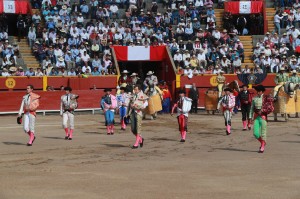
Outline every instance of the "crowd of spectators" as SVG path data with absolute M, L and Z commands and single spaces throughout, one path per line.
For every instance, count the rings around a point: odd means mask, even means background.
M 274 19 L 275 30 L 271 32 L 267 32 L 263 38 L 258 41 L 254 48 L 253 54 L 252 58 L 255 65 L 260 67 L 267 72 L 276 73 L 281 69 L 279 68 L 284 68 L 288 72 L 295 70 L 299 73 L 300 65 L 300 61 L 299 57 L 300 49 L 300 33 L 299 29 L 300 13 L 300 3 L 284 2 L 286 3 L 282 5 L 291 5 L 291 7 L 283 7 L 282 9 L 278 9 L 275 14 Z
M 226 73 L 249 73 L 252 66 L 241 67 L 245 59 L 243 43 L 239 40 L 239 35 L 244 35 L 248 23 L 261 24 L 248 30 L 255 34 L 261 34 L 263 30 L 262 15 L 252 15 L 247 19 L 243 16 L 235 18 L 229 13 L 225 13 L 223 19 L 224 30 L 220 31 L 221 27 L 217 24 L 212 0 L 162 1 L 164 8 L 162 13 L 158 12 L 161 10 L 156 2 L 152 3 L 151 8 L 147 9 L 145 3 L 141 0 L 119 0 L 105 1 L 91 0 L 88 4 L 84 1 L 76 2 L 47 0 L 33 2 L 33 7 L 40 10 L 31 16 L 20 16 L 19 21 L 25 22 L 24 30 L 27 38 L 33 54 L 41 65 L 38 69 L 29 69 L 25 73 L 14 63 L 18 54 L 18 46 L 0 44 L 1 55 L 3 60 L 2 68 L 7 69 L 5 74 L 34 76 L 45 75 L 54 76 L 58 75 L 71 76 L 108 75 L 117 73 L 111 54 L 111 45 L 143 46 L 154 45 L 167 45 L 170 50 L 179 73 L 187 75 L 218 73 L 221 69 Z M 255 72 L 277 72 L 284 61 L 284 56 L 288 57 L 289 50 L 296 50 L 300 40 L 298 35 L 299 30 L 294 28 L 299 25 L 295 17 L 294 22 L 289 22 L 289 15 L 285 21 L 285 13 L 297 15 L 297 7 L 285 11 L 281 14 L 277 12 L 277 17 L 280 21 L 280 26 L 277 30 L 277 35 L 269 34 L 255 46 L 253 57 Z M 287 35 L 280 35 L 280 28 L 289 28 Z M 273 59 L 280 63 L 279 67 L 273 63 Z M 125 17 L 119 10 L 125 9 Z M 291 41 L 291 36 L 296 39 Z M 2 29 L 0 36 L 4 34 Z M 15 52 L 11 56 L 9 52 Z

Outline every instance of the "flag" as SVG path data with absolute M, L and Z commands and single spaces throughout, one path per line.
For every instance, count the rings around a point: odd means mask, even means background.
M 229 12 L 232 14 L 255 14 L 262 13 L 263 11 L 263 2 L 261 1 L 234 1 L 230 2 L 225 2 L 225 12 Z
M 128 46 L 128 60 L 133 60 L 131 61 L 140 60 L 150 60 L 150 48 L 149 46 L 145 47 L 147 46 Z
M 165 59 L 167 55 L 167 51 L 165 46 L 113 46 L 114 51 L 116 55 L 116 57 L 118 61 L 161 61 Z
M 29 1 L 24 0 L 24 1 L 5 0 L 0 0 L 0 13 L 17 14 L 26 14 L 31 12 L 30 7 Z

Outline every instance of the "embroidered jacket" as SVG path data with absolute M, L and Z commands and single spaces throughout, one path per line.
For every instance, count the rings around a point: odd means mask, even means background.
M 39 102 L 40 96 L 38 94 L 32 93 L 31 94 L 27 94 L 24 96 L 23 97 L 21 105 L 19 112 L 19 116 L 20 114 L 21 116 L 22 112 L 26 113 L 28 112 L 33 115 L 36 115 L 36 111 L 39 106 Z
M 228 95 L 223 96 L 223 97 L 221 101 L 221 102 L 223 109 L 223 111 L 227 110 L 232 111 L 233 107 L 234 109 L 235 103 L 235 96 L 232 94 Z
M 61 97 L 60 110 L 60 114 L 62 114 L 64 112 L 68 111 L 72 113 L 74 112 L 74 111 L 77 107 L 77 101 L 78 95 L 77 95 L 70 93 L 71 94 L 66 94 L 62 96 Z
M 142 92 L 144 91 L 140 91 L 138 94 L 134 94 L 131 96 L 129 106 L 128 113 L 131 113 L 133 111 L 138 114 L 142 116 L 143 115 L 142 110 L 146 108 L 148 104 L 147 102 L 148 98 L 149 97 Z

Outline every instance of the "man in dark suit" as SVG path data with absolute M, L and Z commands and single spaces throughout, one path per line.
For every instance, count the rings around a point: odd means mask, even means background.
M 193 101 L 192 102 L 192 106 L 191 113 L 197 113 L 198 104 L 199 94 L 198 90 L 195 83 L 193 83 L 193 85 L 189 92 L 189 99 L 190 97 Z

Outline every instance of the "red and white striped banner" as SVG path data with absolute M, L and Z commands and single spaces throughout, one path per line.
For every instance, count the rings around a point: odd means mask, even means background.
M 234 1 L 230 2 L 225 2 L 225 12 L 229 12 L 232 14 L 255 14 L 262 13 L 263 11 L 263 2 L 261 1 Z
M 18 14 L 26 14 L 31 11 L 30 10 L 29 1 L 23 1 L 5 0 L 0 0 L 0 13 Z
M 116 56 L 118 61 L 161 61 L 165 59 L 167 55 L 166 47 L 164 46 L 117 46 L 113 46 Z

